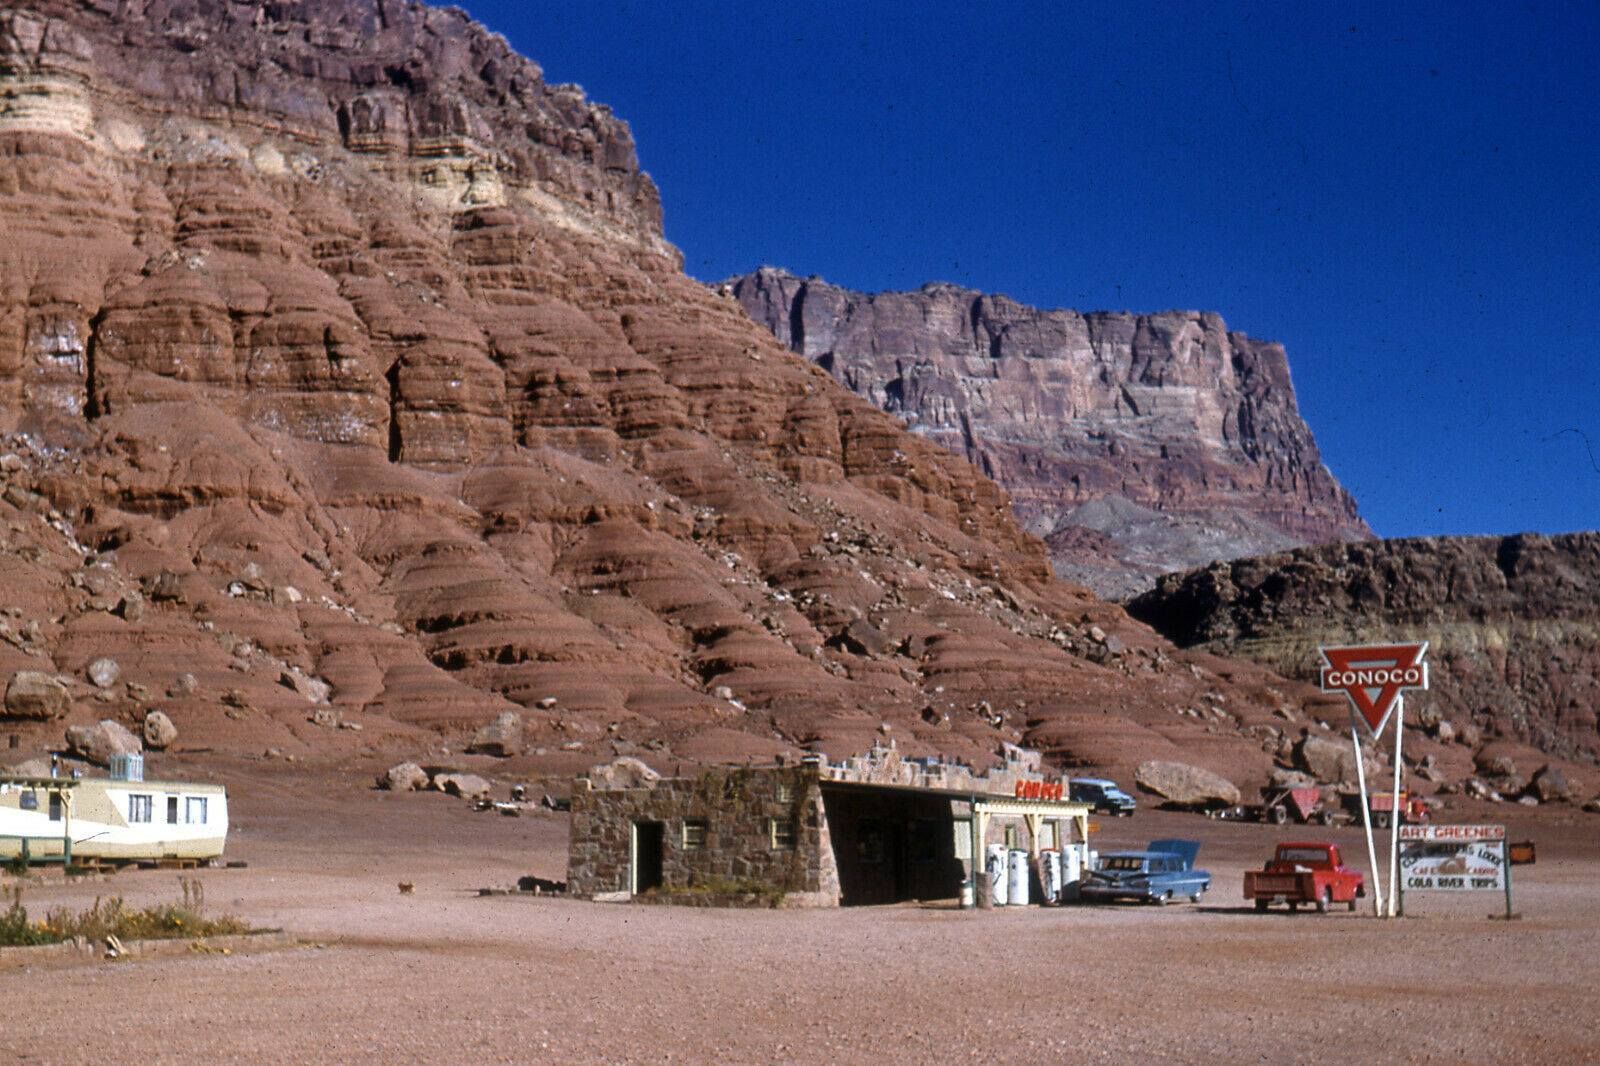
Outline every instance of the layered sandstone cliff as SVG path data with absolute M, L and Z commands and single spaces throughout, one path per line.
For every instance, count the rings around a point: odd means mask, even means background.
M 0 12 L 0 481 L 0 554 L 7 597 L 0 623 L 0 678 L 26 672 L 65 692 L 60 704 L 18 701 L 6 726 L 28 751 L 59 742 L 62 724 L 165 712 L 178 732 L 171 751 L 337 759 L 455 752 L 485 725 L 521 771 L 569 772 L 620 753 L 655 761 L 763 758 L 812 746 L 841 756 L 890 738 L 907 754 L 940 752 L 983 762 L 1007 741 L 1040 745 L 1061 763 L 1127 770 L 1140 758 L 1183 758 L 1243 779 L 1264 775 L 1278 735 L 1272 719 L 1309 698 L 1305 686 L 1173 648 L 1119 611 L 1051 578 L 1043 546 L 1018 527 L 1005 494 L 966 462 L 905 429 L 754 326 L 736 303 L 687 279 L 661 236 L 655 188 L 638 168 L 627 127 L 574 88 L 545 85 L 537 68 L 458 12 L 391 0 L 28 2 Z
M 1008 490 L 1024 528 L 1048 540 L 1058 572 L 1111 596 L 1141 591 L 1155 574 L 1304 544 L 1370 538 L 1353 500 L 1323 465 L 1311 432 L 1298 413 L 1284 348 L 1229 330 L 1215 313 L 1177 312 L 1150 315 L 1037 309 L 951 285 L 934 283 L 914 292 L 867 295 L 765 267 L 726 284 L 748 313 L 794 351 L 818 363 L 854 391 L 904 420 L 908 428 L 964 455 Z
M 1407 702 L 1460 725 L 1472 724 L 1485 738 L 1504 737 L 1532 744 L 1547 752 L 1593 761 L 1600 751 L 1600 532 L 1571 535 L 1410 539 L 1312 548 L 1256 559 L 1241 560 L 1162 579 L 1156 590 L 1133 601 L 1129 609 L 1179 643 L 1251 658 L 1289 676 L 1313 679 L 1320 663 L 1317 645 L 1428 639 L 1432 690 Z

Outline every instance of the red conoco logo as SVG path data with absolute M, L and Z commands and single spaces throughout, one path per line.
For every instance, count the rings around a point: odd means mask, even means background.
M 1329 692 L 1343 692 L 1374 734 L 1380 733 L 1402 690 L 1409 688 L 1424 689 L 1428 688 L 1428 668 L 1422 660 L 1427 648 L 1427 642 L 1410 644 L 1354 646 L 1320 649 L 1327 664 L 1321 671 L 1321 688 Z

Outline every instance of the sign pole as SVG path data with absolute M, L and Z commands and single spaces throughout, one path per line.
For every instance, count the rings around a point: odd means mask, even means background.
M 1369 860 L 1369 868 L 1372 872 L 1373 880 L 1373 915 L 1381 917 L 1383 913 L 1383 896 L 1382 883 L 1376 857 L 1369 798 L 1359 737 L 1356 715 L 1352 711 L 1351 726 L 1351 733 L 1360 790 L 1360 800 Z
M 1390 820 L 1391 834 L 1391 848 L 1389 870 L 1390 890 L 1388 904 L 1388 917 L 1396 917 L 1398 912 L 1398 844 L 1400 828 L 1404 812 L 1401 795 L 1403 763 L 1402 758 L 1404 701 L 1403 692 L 1396 696 L 1394 710 L 1395 726 L 1395 740 L 1392 803 Z
M 1320 688 L 1325 692 L 1341 692 L 1349 699 L 1352 709 L 1352 738 L 1361 793 L 1362 814 L 1374 887 L 1374 916 L 1396 917 L 1399 904 L 1399 831 L 1405 808 L 1400 796 L 1402 770 L 1403 707 L 1400 698 L 1404 688 L 1428 689 L 1427 641 L 1398 644 L 1346 646 L 1323 646 L 1318 649 L 1325 664 L 1320 672 Z M 1388 907 L 1385 911 L 1371 818 L 1371 795 L 1368 790 L 1361 751 L 1358 717 L 1367 724 L 1376 751 L 1389 717 L 1397 707 L 1394 779 L 1390 816 L 1393 827 L 1390 845 Z
M 1501 843 L 1502 868 L 1504 872 L 1505 892 L 1505 917 L 1509 922 L 1514 916 L 1512 906 L 1512 891 L 1511 884 L 1512 876 L 1510 858 L 1510 841 L 1507 837 Z

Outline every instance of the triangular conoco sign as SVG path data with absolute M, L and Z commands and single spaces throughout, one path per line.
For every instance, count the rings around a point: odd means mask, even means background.
M 1326 692 L 1343 692 L 1374 735 L 1380 735 L 1398 697 L 1404 689 L 1428 689 L 1428 668 L 1423 659 L 1428 646 L 1427 641 L 1419 643 L 1341 647 L 1322 647 L 1320 651 L 1326 663 L 1321 672 L 1321 688 Z

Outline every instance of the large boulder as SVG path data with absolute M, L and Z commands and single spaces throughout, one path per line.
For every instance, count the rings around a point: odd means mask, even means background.
M 102 657 L 94 660 L 87 666 L 86 673 L 89 679 L 97 688 L 106 689 L 114 685 L 121 676 L 121 670 L 119 664 L 115 660 L 108 657 Z
M 52 675 L 35 671 L 17 671 L 7 685 L 4 700 L 5 716 L 10 718 L 46 721 L 63 716 L 68 708 L 69 694 L 66 685 Z
M 72 726 L 67 728 L 65 737 L 67 747 L 73 754 L 101 766 L 108 766 L 112 756 L 122 754 L 139 754 L 142 750 L 141 742 L 134 734 L 117 722 L 110 720 L 104 720 L 92 726 Z
M 513 711 L 506 711 L 491 722 L 479 729 L 467 749 L 468 752 L 504 757 L 516 756 L 521 753 L 523 744 L 523 723 L 520 715 Z
M 178 732 L 170 717 L 160 710 L 151 710 L 144 718 L 142 730 L 145 747 L 151 750 L 164 750 L 177 739 Z
M 1296 767 L 1314 777 L 1318 782 L 1334 784 L 1356 782 L 1358 778 L 1356 758 L 1352 745 L 1342 740 L 1337 740 L 1306 734 L 1294 745 L 1293 756 Z M 1381 764 L 1369 753 L 1364 755 L 1366 772 L 1370 781 L 1381 769 Z
M 645 788 L 654 788 L 661 775 L 637 757 L 625 756 L 616 759 L 609 763 L 591 768 L 588 775 L 592 787 L 599 790 L 615 790 Z
M 879 629 L 863 619 L 857 619 L 845 626 L 836 637 L 836 641 L 840 646 L 854 654 L 876 657 L 890 654 L 895 648 L 894 642 Z
M 1530 791 L 1544 803 L 1569 801 L 1574 796 L 1574 791 L 1568 780 L 1559 768 L 1547 764 L 1534 774 L 1530 786 Z
M 492 789 L 491 783 L 478 775 L 463 773 L 446 773 L 436 775 L 433 779 L 433 787 L 448 794 L 468 799 L 488 798 Z
M 1507 745 L 1492 744 L 1483 748 L 1475 755 L 1474 765 L 1481 774 L 1488 777 L 1508 779 L 1518 777 L 1518 770 L 1511 749 Z
M 1164 761 L 1147 761 L 1137 768 L 1135 779 L 1139 787 L 1164 799 L 1168 805 L 1187 807 L 1217 807 L 1237 805 L 1240 801 L 1240 792 L 1233 783 L 1213 772 L 1187 764 Z
M 309 702 L 315 704 L 325 704 L 332 694 L 332 686 L 327 682 L 319 678 L 307 675 L 297 667 L 281 671 L 279 682 L 283 687 L 291 689 L 302 696 Z
M 1285 768 L 1275 768 L 1270 775 L 1269 784 L 1273 790 L 1306 788 L 1315 786 L 1319 783 L 1314 776 L 1303 771 Z
M 422 767 L 413 762 L 405 762 L 392 767 L 377 778 L 377 788 L 395 791 L 417 791 L 427 788 L 429 781 L 429 775 Z

